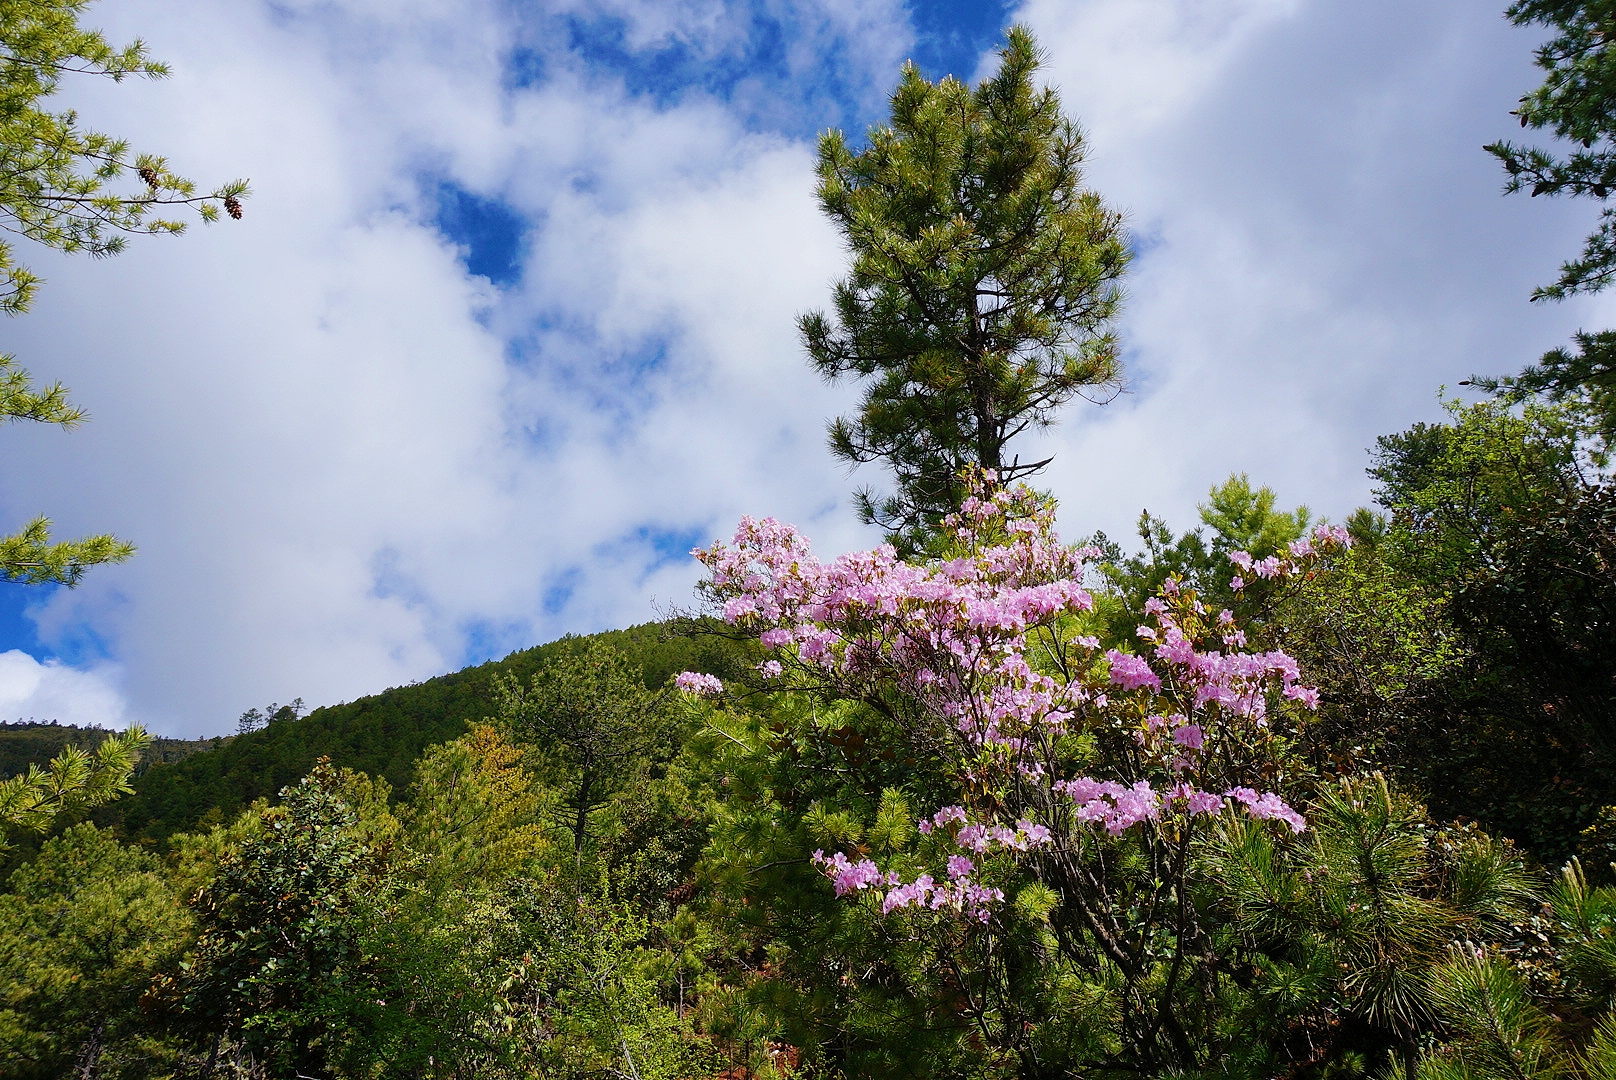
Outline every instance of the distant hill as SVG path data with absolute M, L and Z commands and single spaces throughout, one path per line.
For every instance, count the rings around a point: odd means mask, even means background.
M 94 726 L 87 727 L 33 721 L 0 723 L 0 780 L 20 774 L 33 763 L 43 767 L 69 745 L 90 751 L 110 734 L 112 730 Z M 144 754 L 137 772 L 143 772 L 155 765 L 173 763 L 198 752 L 218 748 L 225 740 L 217 737 L 189 740 L 157 736 Z
M 398 793 L 410 783 L 413 763 L 426 747 L 457 738 L 471 724 L 493 713 L 491 689 L 495 675 L 509 672 L 525 680 L 550 657 L 589 639 L 572 636 L 464 670 L 311 712 L 302 718 L 275 723 L 253 733 L 203 741 L 209 749 L 145 768 L 135 782 L 136 792 L 103 808 L 94 815 L 99 823 L 118 827 L 130 839 L 161 843 L 171 834 L 230 819 L 249 803 L 299 781 L 322 755 L 336 764 L 385 778 Z M 742 647 L 717 636 L 674 636 L 667 624 L 655 623 L 590 636 L 609 643 L 641 664 L 647 686 L 657 689 L 680 670 L 700 670 L 725 677 L 743 662 Z

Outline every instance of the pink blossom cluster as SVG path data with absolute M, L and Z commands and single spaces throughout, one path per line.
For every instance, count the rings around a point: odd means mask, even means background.
M 675 676 L 675 686 L 680 690 L 700 696 L 715 697 L 722 693 L 723 687 L 722 681 L 718 677 L 703 673 L 686 671 Z
M 839 897 L 874 886 L 884 884 L 897 884 L 897 875 L 890 875 L 890 881 L 870 859 L 863 859 L 855 863 L 851 861 L 840 851 L 827 858 L 821 848 L 812 854 L 812 861 L 820 866 L 832 881 L 835 894 Z
M 935 911 L 947 909 L 983 923 L 988 922 L 994 906 L 1005 899 L 1002 890 L 977 884 L 964 877 L 946 882 L 936 882 L 930 874 L 922 874 L 914 881 L 894 888 L 887 892 L 882 902 L 882 913 L 886 914 L 903 907 L 926 908 Z
M 962 849 L 980 853 L 996 850 L 1026 851 L 1050 842 L 1053 837 L 1048 827 L 1025 819 L 1017 821 L 1013 829 L 999 824 L 970 823 L 966 809 L 957 805 L 943 807 L 928 818 L 918 821 L 918 829 L 924 836 L 946 829 L 953 823 L 961 826 L 952 832 L 955 843 Z
M 1182 782 L 1158 793 L 1148 781 L 1139 781 L 1129 787 L 1113 782 L 1082 777 L 1072 780 L 1055 782 L 1051 787 L 1076 802 L 1078 819 L 1103 826 L 1110 834 L 1117 835 L 1136 824 L 1159 820 L 1164 810 L 1180 805 L 1187 816 L 1221 814 L 1226 800 L 1243 805 L 1251 816 L 1258 819 L 1278 819 L 1289 825 L 1294 832 L 1305 831 L 1305 819 L 1273 792 L 1259 794 L 1250 788 L 1236 787 L 1218 795 Z
M 1302 816 L 1283 802 L 1276 794 L 1269 792 L 1260 794 L 1250 788 L 1238 787 L 1226 793 L 1227 797 L 1244 805 L 1251 816 L 1255 818 L 1280 820 L 1288 824 L 1294 832 L 1303 832 L 1306 826 Z
M 880 886 L 889 886 L 881 898 L 881 909 L 884 915 L 904 906 L 937 911 L 947 909 L 985 923 L 991 915 L 991 905 L 1003 901 L 1003 892 L 996 888 L 981 885 L 971 879 L 971 875 L 976 868 L 972 860 L 964 856 L 950 856 L 947 861 L 948 881 L 940 882 L 927 873 L 905 884 L 897 874 L 881 872 L 874 862 L 866 858 L 855 863 L 839 852 L 826 857 L 822 849 L 814 852 L 810 860 L 831 879 L 835 893 L 839 897 Z
M 1157 596 L 1146 602 L 1146 612 L 1155 622 L 1137 627 L 1137 636 L 1152 644 L 1153 657 L 1164 665 L 1175 688 L 1193 693 L 1192 708 L 1198 709 L 1213 703 L 1228 713 L 1263 723 L 1266 715 L 1269 688 L 1277 679 L 1282 696 L 1313 708 L 1317 704 L 1317 691 L 1299 685 L 1300 673 L 1296 660 L 1279 650 L 1251 654 L 1238 649 L 1245 636 L 1232 630 L 1232 613 L 1224 612 L 1217 617 L 1218 632 L 1225 649 L 1198 649 L 1192 635 L 1185 632 L 1181 624 L 1185 614 L 1205 615 L 1194 600 L 1186 612 L 1174 609 Z M 1112 649 L 1106 653 L 1112 684 L 1127 690 L 1145 689 L 1154 695 L 1162 690 L 1162 677 L 1144 658 Z
M 1107 650 L 1090 634 L 1068 639 L 1091 656 L 1076 677 L 1061 681 L 1035 670 L 1027 658 L 1029 634 L 1092 609 L 1092 599 L 1080 584 L 1085 560 L 1095 553 L 1061 546 L 1053 528 L 1053 505 L 1024 488 L 996 489 L 980 483 L 944 526 L 955 557 L 908 564 L 886 546 L 820 563 L 799 531 L 773 520 L 742 519 L 732 541 L 694 552 L 710 571 L 706 589 L 730 623 L 751 629 L 774 655 L 759 667 L 770 678 L 793 672 L 808 682 L 855 698 L 894 686 L 957 733 L 962 777 L 1010 777 L 1066 797 L 1070 809 L 1042 823 L 1023 817 L 1010 826 L 994 810 L 977 819 L 963 806 L 946 806 L 918 824 L 923 835 L 945 830 L 964 855 L 950 855 L 946 882 L 924 874 L 907 883 L 868 860 L 814 854 L 840 896 L 884 886 L 883 911 L 910 906 L 979 914 L 996 893 L 972 882 L 973 857 L 1015 857 L 1065 837 L 1067 826 L 1093 826 L 1113 835 L 1172 816 L 1187 820 L 1238 805 L 1254 818 L 1280 820 L 1299 832 L 1306 822 L 1275 793 L 1227 786 L 1237 775 L 1209 771 L 1227 756 L 1212 753 L 1231 732 L 1265 727 L 1271 692 L 1313 708 L 1318 692 L 1301 684 L 1296 661 L 1282 652 L 1250 652 L 1231 612 L 1210 616 L 1190 590 L 1171 580 L 1146 604 L 1147 621 L 1137 628 L 1142 651 Z M 1103 719 L 1148 715 L 1136 733 L 1141 755 L 1133 782 L 1054 778 L 1053 738 Z M 1346 541 L 1344 530 L 1321 528 L 1282 558 L 1256 560 L 1244 552 L 1230 558 L 1257 576 L 1283 576 Z M 1056 807 L 1047 797 L 1030 799 L 1029 805 Z
M 706 589 L 720 600 L 726 621 L 757 629 L 762 644 L 812 672 L 844 684 L 894 680 L 936 715 L 949 719 L 972 744 L 1018 748 L 1017 733 L 1033 725 L 1061 725 L 1069 717 L 1072 700 L 1054 680 L 1033 671 L 1023 657 L 1027 631 L 1093 607 L 1080 582 L 1084 558 L 1091 553 L 1062 546 L 1053 532 L 1053 510 L 1023 488 L 972 495 L 949 521 L 961 545 L 983 540 L 970 555 L 921 565 L 902 562 L 890 546 L 844 555 L 827 565 L 819 562 L 798 530 L 773 520 L 742 519 L 732 542 L 694 552 L 711 573 Z
M 1339 525 L 1320 524 L 1310 535 L 1287 544 L 1285 556 L 1272 555 L 1257 561 L 1248 551 L 1231 552 L 1228 559 L 1243 571 L 1265 579 L 1274 580 L 1294 575 L 1301 569 L 1302 561 L 1327 549 L 1351 547 L 1352 539 L 1346 528 Z M 1238 576 L 1231 580 L 1231 586 L 1237 590 L 1242 589 L 1246 581 Z

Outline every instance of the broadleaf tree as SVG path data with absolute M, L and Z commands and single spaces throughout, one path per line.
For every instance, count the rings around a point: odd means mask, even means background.
M 851 463 L 884 462 L 891 471 L 895 490 L 881 498 L 866 488 L 856 495 L 859 512 L 904 547 L 920 546 L 962 496 L 962 470 L 981 466 L 1005 484 L 1040 470 L 1048 460 L 1024 462 L 1007 448 L 1016 435 L 1053 423 L 1058 408 L 1082 393 L 1108 398 L 1121 386 L 1113 323 L 1130 254 L 1121 215 L 1081 184 L 1087 143 L 1053 89 L 1035 83 L 1041 54 L 1026 28 L 1013 27 L 1001 52 L 999 71 L 973 88 L 950 76 L 933 84 L 909 63 L 891 100 L 891 122 L 870 129 L 866 148 L 856 151 L 839 130 L 823 134 L 819 147 L 817 199 L 852 251 L 851 274 L 833 290 L 834 317 L 817 311 L 800 316 L 799 329 L 813 365 L 827 380 L 858 379 L 865 389 L 856 412 L 831 422 L 830 441 L 834 454 Z
M 224 214 L 240 219 L 248 184 L 237 179 L 204 193 L 192 181 L 176 173 L 162 156 L 133 152 L 126 140 L 82 127 L 74 110 L 51 111 L 45 104 L 68 74 L 104 77 L 119 83 L 129 75 L 158 79 L 170 73 L 166 65 L 151 58 L 140 40 L 117 49 L 99 32 L 79 25 L 92 0 L 0 0 L 0 230 L 61 252 L 108 256 L 121 252 L 134 234 L 179 234 L 187 227 L 173 212 L 191 207 L 207 222 Z M 47 518 L 35 517 L 18 534 L 0 539 L 0 581 L 76 585 L 87 567 L 126 559 L 134 552 L 131 544 L 106 535 L 52 543 Z M 84 420 L 84 412 L 71 404 L 59 383 L 37 390 L 28 374 L 11 355 L 0 356 L 0 422 L 23 419 L 71 427 Z M 42 280 L 19 260 L 11 240 L 0 238 L 0 311 L 13 316 L 26 312 Z

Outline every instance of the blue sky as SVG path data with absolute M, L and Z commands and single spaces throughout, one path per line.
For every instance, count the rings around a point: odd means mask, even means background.
M 30 465 L 0 475 L 0 525 L 46 511 L 66 534 L 111 530 L 140 544 L 135 561 L 92 574 L 80 589 L 0 591 L 0 715 L 148 725 L 173 734 L 229 731 L 240 712 L 271 700 L 342 701 L 562 635 L 643 621 L 689 600 L 697 569 L 683 554 L 752 512 L 798 521 L 826 552 L 872 543 L 847 506 L 855 479 L 824 451 L 822 427 L 856 392 L 820 384 L 804 365 L 792 319 L 825 301 L 845 256 L 812 202 L 813 139 L 827 125 L 858 133 L 881 118 L 901 62 L 974 78 L 1011 19 L 1028 23 L 1049 55 L 1044 74 L 1091 136 L 1089 183 L 1126 212 L 1139 249 L 1122 323 L 1130 392 L 1107 408 L 1079 407 L 1026 453 L 1057 454 L 1049 475 L 1067 534 L 1127 537 L 1141 508 L 1187 524 L 1209 485 L 1240 471 L 1336 519 L 1368 499 L 1364 451 L 1377 435 L 1438 414 L 1438 386 L 1519 367 L 1578 328 L 1612 323 L 1599 297 L 1544 309 L 1524 299 L 1576 245 L 1595 211 L 1572 203 L 1506 198 L 1481 144 L 1511 131 L 1508 109 L 1532 82 L 1532 35 L 1471 0 L 1025 0 L 1017 4 L 831 0 L 102 0 L 91 17 L 118 40 L 141 36 L 176 72 L 161 84 L 73 85 L 64 93 L 86 121 L 161 152 L 199 181 L 251 177 L 246 219 L 134 244 L 114 261 L 33 256 L 48 281 L 32 314 L 10 322 L 7 347 L 40 377 L 67 382 L 94 420 L 76 433 L 6 429 L 7 454 Z

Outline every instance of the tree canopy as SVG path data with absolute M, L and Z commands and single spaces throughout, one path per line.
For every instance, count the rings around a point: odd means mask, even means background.
M 865 385 L 858 411 L 829 425 L 832 451 L 851 463 L 883 461 L 892 472 L 896 490 L 882 498 L 865 489 L 856 495 L 861 515 L 906 543 L 918 542 L 959 501 L 962 470 L 972 465 L 993 471 L 1006 484 L 1043 467 L 1048 461 L 1023 462 L 1006 448 L 1019 433 L 1052 423 L 1058 408 L 1082 392 L 1110 396 L 1121 384 L 1112 321 L 1121 300 L 1120 280 L 1130 258 L 1120 214 L 1081 184 L 1086 142 L 1076 124 L 1064 115 L 1057 92 L 1034 82 L 1041 56 L 1029 31 L 1015 26 L 1000 53 L 1000 70 L 973 89 L 953 77 L 930 83 L 911 62 L 892 97 L 890 123 L 870 129 L 866 148 L 855 151 L 838 130 L 820 137 L 817 197 L 853 252 L 851 274 L 834 288 L 834 319 L 819 311 L 801 316 L 798 326 L 813 365 L 829 381 L 855 377 Z

